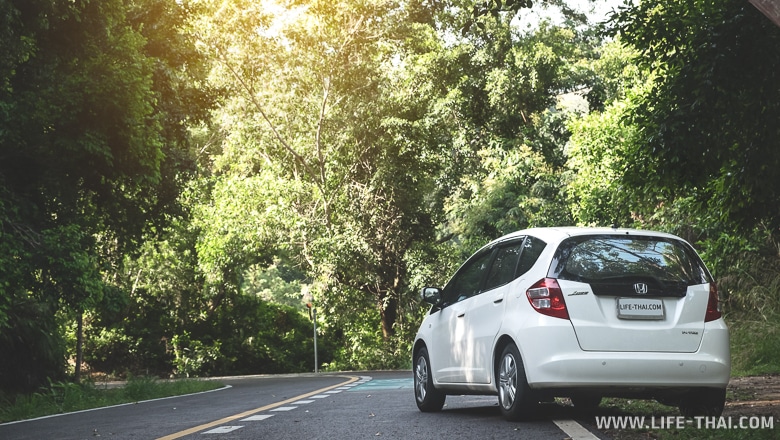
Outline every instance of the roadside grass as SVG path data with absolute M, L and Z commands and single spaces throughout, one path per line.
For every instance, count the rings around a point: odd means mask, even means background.
M 730 315 L 726 317 L 730 332 L 730 342 L 732 362 L 732 376 L 752 376 L 775 373 L 780 373 L 780 326 L 776 323 L 780 322 L 780 311 L 765 315 Z
M 169 381 L 162 381 L 148 377 L 138 377 L 129 379 L 124 387 L 106 388 L 90 383 L 85 384 L 65 383 L 52 383 L 48 389 L 28 395 L 6 396 L 0 395 L 0 423 L 22 420 L 51 415 L 158 398 L 175 396 L 217 389 L 224 386 L 219 382 L 188 379 Z

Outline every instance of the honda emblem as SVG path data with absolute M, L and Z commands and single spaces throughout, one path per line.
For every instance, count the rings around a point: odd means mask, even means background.
M 638 294 L 647 294 L 648 292 L 648 288 L 647 284 L 643 283 L 635 283 L 634 286 L 635 292 Z

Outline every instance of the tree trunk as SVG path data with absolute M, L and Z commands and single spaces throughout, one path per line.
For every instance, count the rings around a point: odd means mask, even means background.
M 381 320 L 381 326 L 384 340 L 387 341 L 390 337 L 394 335 L 394 325 L 397 318 L 397 309 L 398 303 L 396 299 L 392 296 L 386 296 L 380 299 L 379 303 Z
M 80 384 L 81 376 L 81 368 L 83 357 L 83 312 L 79 311 L 77 319 L 77 339 L 76 354 L 75 377 L 75 382 Z

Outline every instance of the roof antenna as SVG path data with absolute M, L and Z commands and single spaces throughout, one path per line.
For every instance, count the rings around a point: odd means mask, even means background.
M 615 221 L 613 221 L 611 228 L 614 229 L 618 229 L 619 227 L 618 223 L 615 219 Z

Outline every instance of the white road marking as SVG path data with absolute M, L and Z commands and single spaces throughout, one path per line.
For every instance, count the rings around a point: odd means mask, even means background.
M 202 433 L 203 434 L 222 434 L 231 432 L 238 429 L 242 428 L 244 426 L 221 426 Z
M 598 440 L 598 437 L 593 434 L 578 423 L 572 420 L 553 420 L 553 423 L 557 425 L 563 432 L 573 440 Z
M 599 440 L 599 438 L 575 421 L 571 420 L 552 420 L 552 422 L 568 436 L 572 440 Z M 352 387 L 363 385 L 371 381 L 371 378 L 362 377 L 362 380 L 328 391 L 323 394 L 304 396 L 310 399 L 322 399 L 341 392 L 344 390 L 348 390 Z M 202 434 L 225 434 L 243 428 L 243 426 L 220 426 L 208 431 L 202 432 Z M 274 416 L 272 414 L 265 414 L 261 415 L 253 415 L 240 420 L 245 422 L 254 421 L 262 421 Z M 272 412 L 290 411 L 297 408 L 297 406 L 284 406 L 273 408 L 273 404 L 257 410 L 268 409 Z M 289 400 L 280 403 L 308 404 L 314 402 L 314 400 L 300 400 L 292 402 Z M 393 385 L 399 386 L 399 382 L 405 382 L 405 380 L 387 380 L 386 382 L 397 382 Z M 382 385 L 388 385 L 380 381 L 374 384 L 379 390 Z M 168 438 L 179 438 L 177 437 L 169 436 Z
M 187 429 L 173 434 L 158 438 L 157 440 L 173 440 L 223 424 L 234 420 L 241 419 L 251 416 L 260 412 L 270 410 L 295 401 L 312 397 L 316 394 L 335 388 L 349 384 L 357 381 L 357 377 L 351 376 L 336 376 L 347 378 L 346 382 L 317 390 L 279 402 L 246 411 L 241 413 Z
M 241 420 L 239 420 L 243 422 L 246 421 L 260 421 L 273 417 L 273 414 L 266 414 L 264 415 L 255 415 Z

